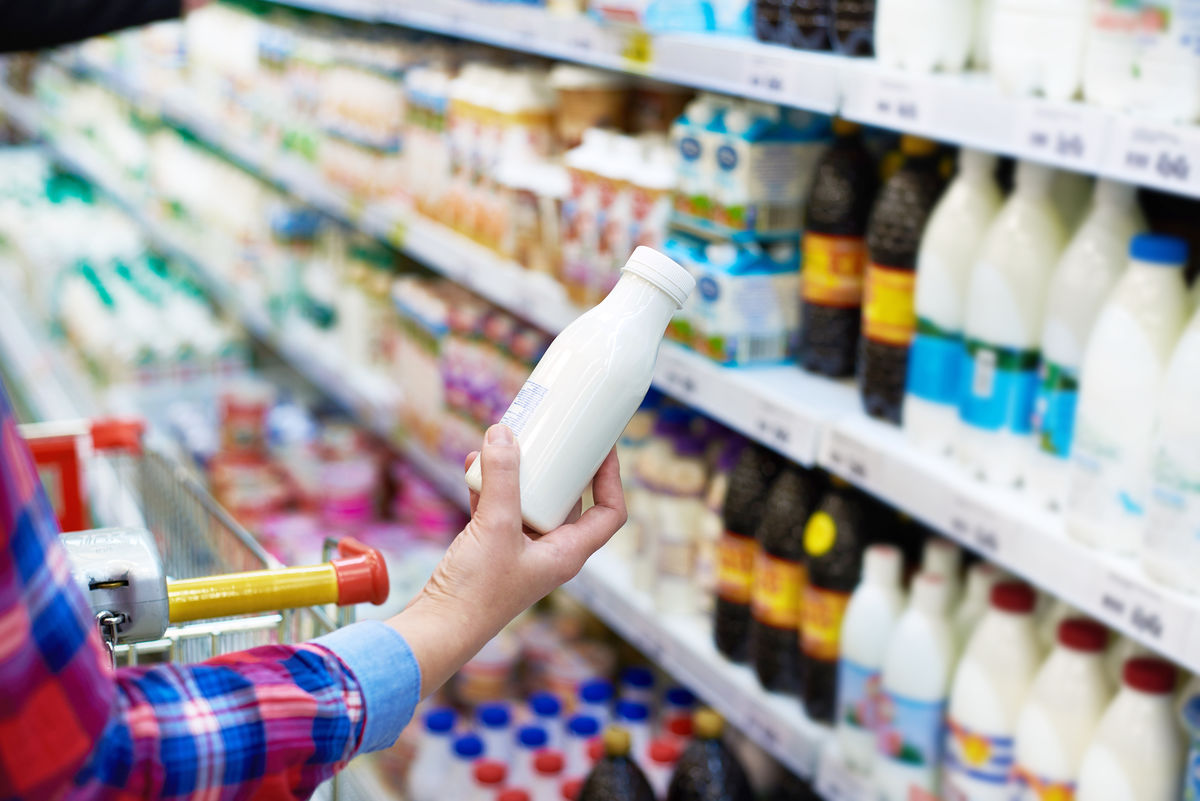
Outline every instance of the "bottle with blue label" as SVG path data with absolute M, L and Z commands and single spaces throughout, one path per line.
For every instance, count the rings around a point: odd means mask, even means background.
M 1064 229 L 1052 199 L 1055 172 L 1050 168 L 1030 162 L 1019 163 L 1014 192 L 989 229 L 968 283 L 964 337 L 964 357 L 959 390 L 959 415 L 962 422 L 958 444 L 958 459 L 971 473 L 988 482 L 1003 485 L 1019 484 L 1026 469 L 1037 387 L 1041 334 L 1049 279 L 1065 243 Z
M 1029 489 L 1048 508 L 1061 508 L 1065 500 L 1067 468 L 1073 434 L 1083 351 L 1102 304 L 1124 270 L 1129 240 L 1145 226 L 1138 208 L 1136 186 L 1101 179 L 1096 183 L 1091 210 L 1063 253 L 1051 277 L 1041 341 L 1042 357 L 1033 425 L 1037 449 L 1029 469 Z
M 880 801 L 908 801 L 916 789 L 937 797 L 941 778 L 947 693 L 957 651 L 948 612 L 950 586 L 944 576 L 923 571 L 914 578 L 909 606 L 899 620 L 887 646 L 882 673 L 883 698 L 877 723 L 874 783 Z

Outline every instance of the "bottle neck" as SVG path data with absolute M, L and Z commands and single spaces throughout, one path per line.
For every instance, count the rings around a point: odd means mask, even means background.
M 675 302 L 670 296 L 649 281 L 628 271 L 624 271 L 616 285 L 596 308 L 604 317 L 615 321 L 635 316 L 646 317 L 648 321 L 652 321 L 655 331 L 661 335 L 677 309 Z

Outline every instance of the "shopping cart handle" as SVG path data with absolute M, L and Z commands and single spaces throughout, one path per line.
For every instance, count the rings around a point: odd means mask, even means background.
M 345 537 L 340 540 L 337 547 L 338 557 L 331 561 L 337 575 L 338 598 L 337 603 L 342 606 L 368 602 L 377 605 L 384 604 L 389 594 L 390 586 L 387 567 L 383 557 L 377 549 L 368 546 L 351 537 Z
M 91 422 L 90 430 L 93 446 L 98 451 L 122 450 L 135 455 L 141 455 L 142 439 L 145 429 L 145 422 L 139 418 L 99 418 Z

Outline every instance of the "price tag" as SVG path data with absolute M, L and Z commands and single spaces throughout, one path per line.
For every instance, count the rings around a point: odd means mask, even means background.
M 932 114 L 932 100 L 930 94 L 915 80 L 904 76 L 878 75 L 867 81 L 867 94 L 859 113 L 871 122 L 884 126 L 904 130 L 929 125 Z
M 750 92 L 758 93 L 776 101 L 781 100 L 788 94 L 789 80 L 793 63 L 784 58 L 762 55 L 751 55 L 744 59 L 743 81 Z
M 1123 575 L 1106 569 L 1100 577 L 1096 590 L 1098 597 L 1095 602 L 1102 619 L 1109 621 L 1132 636 L 1152 646 L 1156 650 L 1172 654 L 1176 652 L 1176 647 L 1182 640 L 1185 621 L 1178 607 L 1173 606 L 1158 590 L 1146 585 L 1144 580 Z
M 817 790 L 826 801 L 872 801 L 873 795 L 870 782 L 850 771 L 840 758 L 822 758 L 819 764 L 815 783 Z
M 590 20 L 584 19 L 577 22 L 573 21 L 568 26 L 564 36 L 560 36 L 560 41 L 564 39 L 569 50 L 581 55 L 589 54 L 601 48 L 601 32 Z
M 682 401 L 689 402 L 696 398 L 699 394 L 699 382 L 693 369 L 682 359 L 678 357 L 671 346 L 665 345 L 660 349 L 655 376 L 655 382 L 664 391 Z
M 1082 107 L 1055 105 L 1037 101 L 1029 101 L 1021 105 L 1018 146 L 1031 157 L 1077 168 L 1097 164 L 1099 160 L 1105 132 L 1103 121 L 1104 117 L 1093 110 Z
M 619 53 L 625 68 L 632 71 L 645 71 L 650 68 L 654 60 L 654 43 L 653 36 L 642 28 L 631 28 L 626 28 L 620 40 Z
M 996 509 L 955 492 L 950 501 L 947 529 L 952 536 L 965 545 L 993 560 L 1005 564 L 1013 564 L 1015 560 L 1012 537 Z
M 1132 182 L 1185 191 L 1194 190 L 1200 186 L 1200 141 L 1194 133 L 1180 126 L 1139 124 L 1131 120 L 1123 120 L 1118 126 L 1106 165 L 1107 170 Z
M 743 732 L 755 742 L 769 752 L 777 753 L 784 743 L 786 736 L 778 721 L 757 705 L 749 703 L 739 722 Z
M 864 488 L 878 491 L 882 482 L 881 458 L 878 452 L 855 439 L 837 430 L 832 430 L 828 436 L 825 462 L 830 469 L 847 479 Z
M 758 400 L 752 412 L 752 434 L 761 442 L 801 462 L 809 462 L 812 458 L 811 438 L 812 428 L 806 421 L 799 418 L 794 412 L 764 400 Z

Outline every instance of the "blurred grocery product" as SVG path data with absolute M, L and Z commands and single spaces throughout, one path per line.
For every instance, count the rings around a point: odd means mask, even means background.
M 1002 90 L 1017 94 L 1042 94 L 1049 99 L 1059 101 L 1072 99 L 1080 89 L 1084 56 L 1088 35 L 1089 3 L 1085 0 L 1055 0 L 1035 6 L 1016 0 L 995 0 L 991 12 L 988 67 Z
M 632 757 L 630 733 L 617 726 L 611 726 L 603 733 L 604 755 L 588 775 L 579 794 L 579 801 L 655 801 L 655 795 L 645 776 Z
M 974 32 L 977 0 L 876 0 L 875 47 L 879 61 L 884 65 L 920 72 L 931 72 L 938 69 L 950 72 L 961 71 L 966 65 L 971 49 Z
M 724 720 L 715 712 L 707 708 L 697 710 L 694 720 L 694 737 L 678 761 L 666 795 L 667 801 L 699 801 L 703 799 L 719 799 L 723 801 L 750 801 L 754 795 L 745 770 L 729 748 L 721 742 Z

